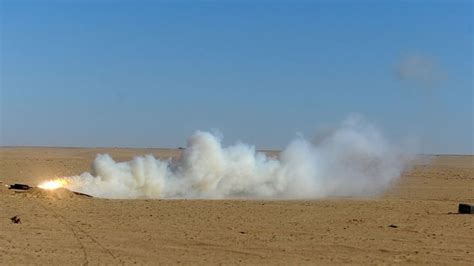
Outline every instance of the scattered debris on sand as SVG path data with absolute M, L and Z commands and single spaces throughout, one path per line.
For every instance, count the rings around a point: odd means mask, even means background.
M 9 219 L 13 222 L 11 223 L 17 224 L 21 224 L 21 220 L 20 217 L 15 215 L 16 216 L 14 216 Z
M 474 205 L 464 203 L 460 203 L 458 207 L 458 213 L 463 214 L 474 214 Z
M 72 191 L 64 188 L 60 188 L 52 190 L 46 190 L 38 188 L 32 188 L 27 191 L 26 191 L 22 193 L 28 196 L 28 197 L 43 198 L 67 199 L 78 198 L 92 198 L 92 196 L 85 194 L 77 192 Z
M 16 184 L 12 184 L 8 186 L 9 189 L 22 190 L 27 190 L 32 188 L 32 187 L 26 184 L 22 184 L 14 183 Z

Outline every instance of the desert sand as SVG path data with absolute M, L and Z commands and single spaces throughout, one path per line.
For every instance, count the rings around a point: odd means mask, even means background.
M 474 204 L 474 156 L 435 156 L 414 162 L 394 186 L 378 198 L 344 198 L 284 201 L 274 200 L 114 200 L 85 197 L 63 190 L 47 193 L 36 188 L 23 193 L 7 189 L 4 184 L 23 183 L 34 185 L 54 177 L 75 175 L 90 170 L 90 164 L 97 153 L 109 153 L 118 161 L 130 160 L 134 155 L 153 154 L 158 158 L 177 157 L 181 151 L 169 149 L 13 148 L 0 148 L 0 229 L 0 264 L 76 264 L 215 264 L 345 264 L 455 264 L 474 265 L 474 215 L 457 215 L 457 205 L 461 202 Z M 20 217 L 21 223 L 15 224 L 9 219 L 14 216 Z

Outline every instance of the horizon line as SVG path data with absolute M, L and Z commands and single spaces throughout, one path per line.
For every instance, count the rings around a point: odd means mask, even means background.
M 103 146 L 93 146 L 95 147 L 89 146 L 46 146 L 36 145 L 30 146 L 24 145 L 26 146 L 20 145 L 0 145 L 0 149 L 9 148 L 28 148 L 39 149 L 43 148 L 62 149 L 151 149 L 174 150 L 183 150 L 187 148 L 185 147 L 179 146 L 175 148 L 157 147 L 137 147 Z M 469 154 L 467 153 L 418 153 L 417 156 L 474 156 L 474 153 Z M 256 149 L 256 151 L 261 152 L 281 152 L 281 149 Z

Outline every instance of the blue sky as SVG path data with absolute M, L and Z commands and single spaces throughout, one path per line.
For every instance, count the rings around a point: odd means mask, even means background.
M 220 130 L 227 144 L 240 140 L 263 148 L 283 148 L 297 133 L 310 137 L 319 129 L 336 125 L 351 113 L 360 113 L 380 127 L 393 141 L 417 140 L 423 152 L 472 154 L 474 138 L 473 83 L 473 1 L 429 1 L 413 3 L 394 1 L 374 2 L 352 1 L 333 3 L 320 1 L 290 2 L 262 1 L 257 3 L 221 1 L 207 2 L 109 1 L 12 1 L 1 1 L 1 145 L 172 147 L 185 145 L 186 138 L 196 130 Z M 409 73 L 401 78 L 400 70 Z

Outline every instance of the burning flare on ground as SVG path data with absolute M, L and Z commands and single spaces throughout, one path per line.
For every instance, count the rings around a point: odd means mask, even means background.
M 46 181 L 38 185 L 39 188 L 48 190 L 52 190 L 64 187 L 68 182 L 66 179 L 62 178 L 57 178 L 57 179 Z

